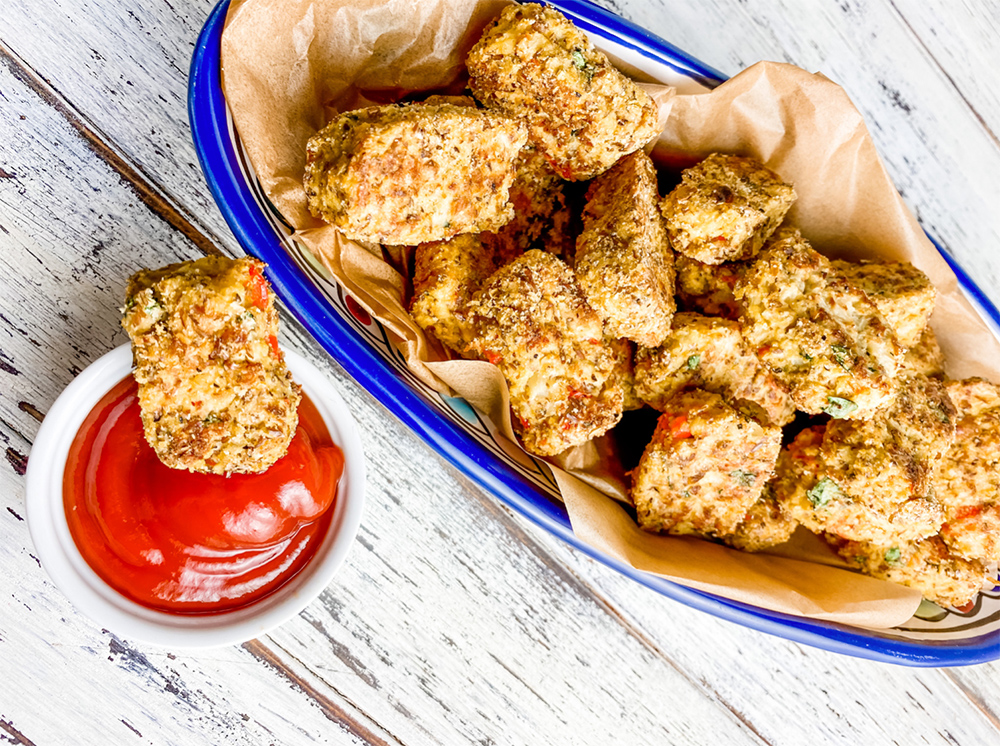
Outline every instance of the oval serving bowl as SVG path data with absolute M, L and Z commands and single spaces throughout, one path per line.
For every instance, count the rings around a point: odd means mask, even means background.
M 574 535 L 548 465 L 504 444 L 493 426 L 462 400 L 440 395 L 418 381 L 392 346 L 384 329 L 345 292 L 307 251 L 290 239 L 290 231 L 265 197 L 235 131 L 221 87 L 220 42 L 229 1 L 222 0 L 206 22 L 193 56 L 189 94 L 189 112 L 195 144 L 208 184 L 226 220 L 245 250 L 268 263 L 272 286 L 290 310 L 345 370 L 445 459 L 503 503 L 580 550 L 659 593 L 715 616 L 787 639 L 854 656 L 915 666 L 964 665 L 1000 659 L 1000 587 L 981 594 L 973 609 L 942 611 L 889 630 L 874 630 L 790 616 L 690 589 L 621 563 L 581 543 Z M 724 81 L 722 75 L 648 32 L 584 0 L 549 0 L 627 72 L 674 86 L 684 93 L 709 89 Z M 1000 314 L 960 267 L 942 252 L 966 293 L 994 328 L 1000 328 Z
M 104 395 L 132 371 L 132 351 L 127 343 L 98 358 L 70 383 L 49 410 L 34 442 L 26 476 L 26 504 L 29 529 L 43 568 L 73 605 L 94 622 L 129 639 L 178 648 L 207 648 L 240 643 L 261 636 L 299 613 L 327 587 L 346 558 L 361 523 L 365 493 L 365 461 L 353 415 L 326 376 L 300 355 L 283 349 L 290 371 L 319 411 L 334 443 L 344 452 L 344 466 L 330 525 L 309 563 L 270 594 L 253 603 L 229 611 L 206 614 L 173 614 L 148 608 L 127 598 L 111 587 L 86 562 L 71 536 L 63 501 L 63 475 L 69 450 L 84 420 Z

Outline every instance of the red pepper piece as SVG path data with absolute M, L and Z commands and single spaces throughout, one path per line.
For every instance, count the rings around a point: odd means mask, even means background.
M 249 297 L 251 304 L 262 310 L 266 309 L 269 291 L 269 287 L 258 266 L 252 263 L 249 268 L 249 286 L 248 284 Z
M 684 439 L 692 436 L 687 417 L 685 414 L 669 416 L 668 424 L 671 434 L 674 439 Z

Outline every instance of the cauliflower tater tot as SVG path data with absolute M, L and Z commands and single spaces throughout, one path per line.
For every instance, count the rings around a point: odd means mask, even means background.
M 732 534 L 721 537 L 725 544 L 744 551 L 758 552 L 784 543 L 789 540 L 798 525 L 797 521 L 786 513 L 774 497 L 769 485 L 766 485 L 761 496 L 750 508 Z
M 462 234 L 446 241 L 422 243 L 415 250 L 413 285 L 414 294 L 410 312 L 417 324 L 457 353 L 468 356 L 472 330 L 465 313 L 467 305 L 484 281 L 500 267 L 516 258 L 519 253 L 513 246 L 503 253 L 503 245 L 484 243 L 480 234 Z
M 1000 561 L 1000 387 L 982 379 L 974 378 L 961 381 L 950 381 L 945 386 L 958 411 L 955 442 L 934 471 L 934 489 L 945 510 L 946 522 L 941 531 L 941 536 L 953 552 L 963 557 L 991 561 Z
M 606 432 L 620 420 L 623 410 L 624 393 L 615 373 L 620 361 L 604 341 L 601 319 L 587 303 L 571 269 L 557 257 L 532 249 L 490 277 L 468 308 L 474 331 L 472 346 L 477 354 L 498 366 L 507 381 L 514 418 L 527 451 L 548 457 Z
M 781 433 L 778 427 L 766 425 L 730 406 L 718 394 L 696 389 L 680 393 L 671 399 L 658 421 L 654 435 L 632 475 L 632 496 L 640 526 L 649 531 L 724 537 L 734 531 L 760 496 L 765 484 L 771 478 L 780 446 Z
M 530 145 L 523 148 L 515 165 L 516 175 L 509 192 L 509 199 L 515 213 L 510 222 L 493 234 L 484 234 L 483 239 L 488 244 L 495 244 L 500 253 L 516 255 L 533 248 L 545 250 L 568 262 L 572 261 L 574 242 L 570 226 L 570 210 L 567 203 L 564 186 L 566 182 L 557 175 L 538 149 Z
M 742 307 L 735 297 L 735 286 L 750 265 L 750 261 L 735 261 L 709 265 L 678 253 L 675 257 L 676 285 L 680 309 L 687 311 L 695 311 L 708 316 L 716 316 L 736 320 L 742 313 Z M 764 249 L 780 240 L 791 237 L 802 239 L 801 231 L 785 222 L 774 231 L 764 245 Z
M 218 474 L 262 472 L 286 453 L 297 426 L 300 391 L 292 380 L 277 342 L 278 316 L 272 293 L 263 275 L 264 264 L 252 258 L 207 257 L 154 270 L 143 270 L 130 277 L 122 325 L 131 339 L 144 435 L 162 462 L 172 468 Z
M 780 426 L 790 423 L 794 416 L 794 407 L 784 387 L 760 362 L 746 344 L 737 322 L 685 312 L 675 315 L 670 334 L 662 345 L 656 348 L 639 348 L 636 353 L 635 372 L 637 394 L 646 403 L 660 411 L 680 389 L 695 387 L 721 394 L 730 400 L 748 400 L 760 406 L 772 423 Z
M 670 323 L 675 310 L 673 253 L 668 244 L 662 218 L 657 207 L 658 198 L 654 166 L 648 155 L 640 151 L 626 157 L 591 183 L 583 216 L 583 230 L 576 243 L 575 270 L 581 286 L 591 305 L 604 319 L 606 332 L 611 336 L 627 338 L 641 345 L 651 347 L 661 344 L 670 332 Z
M 372 107 L 340 114 L 308 141 L 304 184 L 311 213 L 340 229 L 350 239 L 408 246 L 448 238 L 457 234 L 499 230 L 514 214 L 507 197 L 515 175 L 515 161 L 528 135 L 524 124 L 500 113 L 451 104 L 405 104 Z
M 640 149 L 658 133 L 658 114 L 651 98 L 610 63 L 571 22 L 556 10 L 536 4 L 508 5 L 467 55 L 471 91 L 485 106 L 503 111 L 529 124 L 529 141 L 541 149 L 561 177 L 571 180 L 589 179 L 607 170 L 622 156 Z
M 832 542 L 839 553 L 862 572 L 876 578 L 889 581 L 919 590 L 925 598 L 942 606 L 960 607 L 972 601 L 982 588 L 986 573 L 984 566 L 978 561 L 964 559 L 950 552 L 940 537 L 933 536 L 919 541 L 890 544 L 878 544 L 863 542 Z
M 886 478 L 879 469 L 893 470 L 893 464 L 884 450 L 871 449 L 856 455 L 851 464 L 869 470 L 871 491 L 859 496 L 853 495 L 841 488 L 836 480 L 826 474 L 830 469 L 821 459 L 820 449 L 825 428 L 816 427 L 803 430 L 781 453 L 777 462 L 775 479 L 772 483 L 775 496 L 784 512 L 814 533 L 826 532 L 849 539 L 885 542 L 911 540 L 936 533 L 944 515 L 936 502 L 927 498 L 899 501 L 881 495 L 884 480 L 888 489 L 893 489 L 893 476 Z M 919 528 L 912 528 L 915 521 Z
M 810 414 L 828 413 L 835 418 L 869 418 L 895 394 L 894 376 L 905 353 L 891 329 L 865 293 L 850 283 L 804 240 L 792 237 L 779 241 L 765 250 L 737 284 L 736 295 L 745 308 L 742 323 L 747 341 L 767 367 L 786 385 L 797 408 Z
M 908 348 L 917 344 L 935 307 L 936 291 L 925 274 L 910 263 L 878 262 L 866 262 L 856 263 L 838 260 L 832 262 L 833 267 L 855 285 L 865 292 L 881 313 L 889 327 L 893 329 L 901 345 Z
M 912 541 L 936 534 L 944 521 L 944 512 L 934 493 L 931 476 L 933 466 L 954 440 L 954 408 L 940 380 L 917 376 L 901 380 L 900 393 L 891 404 L 869 420 L 834 420 L 820 428 L 811 428 L 799 434 L 779 457 L 774 492 L 785 511 L 815 533 L 828 532 L 846 539 L 886 544 L 895 541 Z
M 672 247 L 679 253 L 707 264 L 718 264 L 729 261 L 749 259 L 757 255 L 769 237 L 779 225 L 796 198 L 794 187 L 783 182 L 778 175 L 753 158 L 726 155 L 715 153 L 683 172 L 681 183 L 663 199 L 661 205 Z

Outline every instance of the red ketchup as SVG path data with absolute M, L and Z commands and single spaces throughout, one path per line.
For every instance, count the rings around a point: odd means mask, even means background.
M 314 554 L 329 527 L 344 461 L 315 406 L 304 395 L 299 408 L 299 425 L 287 454 L 262 474 L 222 476 L 196 473 L 164 467 L 144 438 L 135 381 L 130 375 L 108 392 L 86 418 L 71 447 L 64 477 L 64 502 L 70 531 L 84 559 L 104 581 L 131 600 L 153 609 L 180 614 L 218 613 L 245 606 L 269 595 L 297 574 Z

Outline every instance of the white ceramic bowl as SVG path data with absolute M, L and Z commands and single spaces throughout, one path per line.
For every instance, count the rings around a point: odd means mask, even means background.
M 79 610 L 100 626 L 129 639 L 174 647 L 210 647 L 239 643 L 260 636 L 298 614 L 327 587 L 352 546 L 363 515 L 365 464 L 359 436 L 352 415 L 332 384 L 313 366 L 297 354 L 284 349 L 288 368 L 322 415 L 333 441 L 342 449 L 345 462 L 329 531 L 311 560 L 294 578 L 260 601 L 232 611 L 205 615 L 178 615 L 153 610 L 129 600 L 109 586 L 89 566 L 76 547 L 69 530 L 63 503 L 63 474 L 70 446 L 88 413 L 111 388 L 131 372 L 131 348 L 126 344 L 104 355 L 81 373 L 60 395 L 47 414 L 31 450 L 26 477 L 26 508 L 29 530 L 42 565 L 57 586 Z

